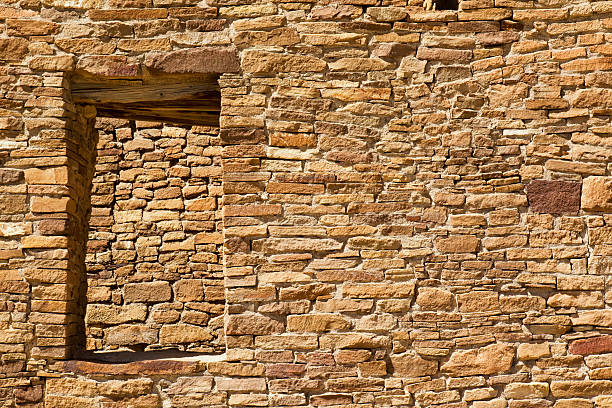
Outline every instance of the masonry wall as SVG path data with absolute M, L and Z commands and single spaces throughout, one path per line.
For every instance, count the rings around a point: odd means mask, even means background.
M 88 350 L 115 350 L 120 349 L 149 350 L 175 348 L 198 352 L 224 351 L 223 328 L 224 298 L 222 263 L 221 180 L 221 163 L 218 129 L 203 127 L 179 127 L 138 121 L 134 122 L 101 118 L 98 123 L 99 133 L 96 167 L 92 187 L 92 214 L 90 218 L 86 265 L 88 275 L 86 323 Z
M 609 307 L 611 179 L 609 166 L 612 51 L 609 46 L 612 9 L 610 2 L 562 1 L 460 1 L 460 11 L 425 11 L 419 1 L 208 1 L 206 6 L 179 2 L 63 2 L 46 0 L 1 6 L 0 79 L 1 241 L 0 398 L 6 406 L 85 407 L 120 406 L 404 406 L 457 408 L 606 407 L 612 402 L 612 313 Z M 88 168 L 94 167 L 76 153 L 85 139 L 78 126 L 91 117 L 89 108 L 74 106 L 70 96 L 70 79 L 74 72 L 102 79 L 141 80 L 148 75 L 220 73 L 222 100 L 219 136 L 223 179 L 223 244 L 225 360 L 220 362 L 151 360 L 119 365 L 71 360 L 78 332 L 82 275 L 78 259 L 79 236 L 42 227 L 52 219 L 75 217 L 78 222 Z

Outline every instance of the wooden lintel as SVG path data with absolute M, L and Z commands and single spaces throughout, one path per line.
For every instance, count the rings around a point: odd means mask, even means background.
M 155 121 L 187 125 L 219 126 L 219 113 L 221 109 L 221 97 L 219 87 L 215 79 L 208 82 L 198 82 L 166 83 L 159 81 L 144 84 L 140 81 L 73 82 L 72 93 L 73 102 L 77 104 L 93 105 L 97 110 L 99 116 L 138 120 Z
M 218 112 L 180 110 L 157 110 L 153 109 L 149 110 L 143 110 L 121 109 L 120 110 L 99 108 L 97 111 L 97 116 L 102 117 L 107 117 L 134 120 L 138 120 L 160 122 L 182 125 L 194 125 L 215 127 L 219 127 L 219 116 Z

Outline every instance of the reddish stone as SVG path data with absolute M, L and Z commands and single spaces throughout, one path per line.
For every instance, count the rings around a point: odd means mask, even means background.
M 233 237 L 225 240 L 225 246 L 224 246 L 226 253 L 248 253 L 250 249 L 249 243 L 242 239 L 238 237 Z
M 25 388 L 18 388 L 14 390 L 15 402 L 19 404 L 28 403 L 32 403 L 37 402 L 42 400 L 43 394 L 43 389 L 41 385 L 38 385 Z
M 374 161 L 374 153 L 368 153 L 345 151 L 332 151 L 326 154 L 326 159 L 330 161 L 340 162 L 352 164 L 361 163 L 369 163 Z
M 156 70 L 171 74 L 204 73 L 225 73 L 238 72 L 240 69 L 240 64 L 237 52 L 234 48 L 228 47 L 202 47 L 191 49 L 184 49 L 166 53 L 160 53 L 148 54 L 145 59 L 145 65 L 152 70 Z
M 272 378 L 280 378 L 299 377 L 303 376 L 306 370 L 306 364 L 297 364 L 281 363 L 279 364 L 274 364 L 266 366 L 266 376 Z
M 43 235 L 69 235 L 73 232 L 69 221 L 61 219 L 49 219 L 40 221 L 38 227 L 39 232 Z
M 205 369 L 205 365 L 197 361 L 148 360 L 134 362 L 121 364 L 113 363 L 106 363 L 70 360 L 72 361 L 59 362 L 60 368 L 64 372 L 71 372 L 77 374 L 84 374 L 116 376 L 121 375 L 170 375 L 187 374 L 200 372 Z
M 138 64 L 128 63 L 126 56 L 91 56 L 82 58 L 79 60 L 76 67 L 78 71 L 82 71 L 88 74 L 104 77 L 113 78 L 126 78 L 139 76 L 140 70 Z
M 20 170 L 6 169 L 0 169 L 0 184 L 10 184 L 17 183 L 22 181 L 24 177 L 24 173 Z
M 225 29 L 226 19 L 217 19 L 215 20 L 193 20 L 187 21 L 186 25 L 188 30 L 199 31 L 219 31 Z
M 448 25 L 448 29 L 450 33 L 458 33 L 481 32 L 485 32 L 498 31 L 500 28 L 500 24 L 497 22 L 483 21 L 467 21 L 465 22 L 450 22 Z
M 319 406 L 342 405 L 348 405 L 352 403 L 352 396 L 345 394 L 327 394 L 323 395 L 318 395 L 312 396 L 310 401 L 312 405 L 317 407 Z
M 580 355 L 586 355 L 607 353 L 612 352 L 612 335 L 604 336 L 582 339 L 574 341 L 570 344 L 569 349 L 570 353 Z
M 25 365 L 23 361 L 16 361 L 14 362 L 8 362 L 0 364 L 0 373 L 4 374 L 11 373 L 17 373 L 25 369 Z
M 526 188 L 529 206 L 532 211 L 540 213 L 563 214 L 577 214 L 580 207 L 580 193 L 581 187 L 580 183 L 564 181 L 533 180 Z
M 241 144 L 256 144 L 265 143 L 267 139 L 263 129 L 252 129 L 232 128 L 227 129 L 220 129 L 220 136 L 222 143 L 226 145 Z

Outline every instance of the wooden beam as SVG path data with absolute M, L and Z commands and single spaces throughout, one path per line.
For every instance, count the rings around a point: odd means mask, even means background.
M 93 88 L 73 88 L 72 92 L 73 102 L 84 104 L 124 103 L 147 102 L 149 103 L 197 98 L 217 98 L 220 102 L 220 92 L 217 85 L 211 84 L 188 84 L 184 85 L 174 84 L 164 84 L 160 85 L 149 85 Z
M 137 110 L 127 107 L 120 109 L 113 109 L 101 107 L 97 111 L 97 116 L 102 117 L 107 117 L 134 120 L 161 122 L 183 125 L 194 125 L 215 127 L 219 127 L 219 116 L 218 112 L 181 110 L 170 110 L 166 109 L 162 110 L 148 109 Z
M 79 104 L 93 105 L 97 110 L 99 116 L 138 120 L 155 121 L 188 125 L 219 126 L 219 114 L 221 107 L 221 97 L 219 87 L 215 77 L 205 79 L 199 78 L 199 82 L 182 82 L 164 81 L 158 78 L 154 83 L 145 83 L 141 80 L 127 80 L 87 81 L 82 79 L 73 81 L 72 86 L 72 94 L 73 102 Z

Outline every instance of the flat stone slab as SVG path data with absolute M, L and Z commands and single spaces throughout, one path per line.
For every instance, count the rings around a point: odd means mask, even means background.
M 570 353 L 578 355 L 586 355 L 608 353 L 612 352 L 612 336 L 608 335 L 576 340 L 570 343 L 569 350 Z
M 529 207 L 533 212 L 541 213 L 560 214 L 577 214 L 580 208 L 580 194 L 581 186 L 579 182 L 562 181 L 534 180 L 528 184 L 526 189 Z
M 63 372 L 71 372 L 76 374 L 91 375 L 115 376 L 122 375 L 168 375 L 187 374 L 200 372 L 206 370 L 206 363 L 199 361 L 154 360 L 146 360 L 121 364 L 72 360 L 59 363 Z
M 147 55 L 145 59 L 145 66 L 150 69 L 164 72 L 169 74 L 210 73 L 235 73 L 240 71 L 240 63 L 236 49 L 232 47 L 200 47 L 191 49 L 184 49 L 166 53 L 152 53 Z

